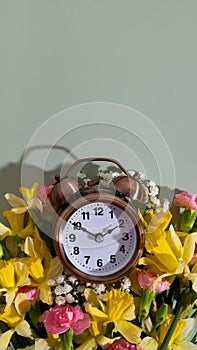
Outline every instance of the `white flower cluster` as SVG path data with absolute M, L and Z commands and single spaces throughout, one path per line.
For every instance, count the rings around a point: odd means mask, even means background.
M 71 304 L 74 303 L 81 303 L 84 297 L 84 292 L 85 288 L 92 288 L 97 294 L 101 299 L 105 299 L 105 291 L 111 287 L 121 288 L 126 291 L 130 293 L 131 282 L 130 278 L 126 276 L 121 279 L 120 281 L 109 284 L 97 283 L 83 282 L 79 280 L 75 277 L 67 273 L 63 273 L 57 278 L 48 280 L 48 285 L 52 288 L 53 299 L 54 303 L 58 305 L 64 305 L 67 303 Z M 119 285 L 117 286 L 117 282 Z

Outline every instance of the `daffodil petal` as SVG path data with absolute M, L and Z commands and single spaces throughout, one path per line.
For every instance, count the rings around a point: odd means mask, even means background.
M 28 207 L 28 209 L 36 208 L 37 209 L 42 213 L 43 211 L 43 206 L 41 200 L 38 198 L 33 198 L 27 201 Z
M 11 209 L 14 213 L 18 214 L 22 214 L 26 212 L 27 211 L 27 207 L 26 206 L 24 207 L 13 208 Z
M 96 307 L 92 307 L 90 304 L 86 304 L 85 306 L 86 312 L 87 312 L 92 316 L 95 321 L 106 321 L 108 320 L 108 316 L 103 312 L 102 311 L 97 309 Z
M 181 333 L 176 339 L 176 343 L 182 343 L 188 341 L 188 339 L 192 339 L 196 333 L 197 331 L 197 319 L 193 318 L 189 318 L 185 320 L 186 324 L 185 328 L 183 329 Z
M 192 343 L 187 341 L 187 342 L 181 344 L 175 345 L 177 344 L 173 344 L 173 350 L 196 350 L 196 345 Z
M 19 191 L 20 191 L 27 201 L 33 199 L 31 198 L 37 197 L 37 192 L 38 184 L 36 181 L 30 189 L 25 187 L 19 187 Z
M 56 258 L 51 259 L 48 271 L 47 272 L 47 278 L 50 279 L 54 279 L 56 278 L 62 273 L 63 269 L 62 265 L 58 257 L 54 257 Z
M 98 346 L 98 345 L 94 338 L 90 338 L 88 339 L 82 344 L 78 347 L 77 346 L 76 350 L 96 350 Z
M 5 193 L 5 197 L 8 202 L 11 205 L 9 206 L 16 207 L 24 207 L 26 206 L 26 202 L 21 198 L 11 193 L 7 193 L 6 195 Z
M 134 319 L 135 319 L 136 315 L 135 317 L 135 305 L 134 303 L 123 312 L 121 317 L 123 320 L 127 320 L 130 321 Z
M 27 337 L 31 338 L 32 337 L 31 330 L 29 323 L 25 320 L 23 320 L 15 327 L 15 331 L 18 332 L 16 333 L 23 337 Z
M 96 338 L 96 339 L 98 343 L 101 347 L 103 349 L 108 349 L 109 345 L 113 343 L 115 341 L 121 338 L 122 337 L 119 337 L 109 338 L 102 335 Z
M 169 245 L 176 257 L 178 258 L 182 257 L 183 249 L 181 242 L 172 225 L 171 224 L 166 238 Z
M 7 227 L 1 223 L 0 224 L 0 241 L 4 239 L 6 237 L 12 235 L 12 231 Z
M 185 264 L 188 264 L 191 260 L 194 254 L 195 248 L 196 237 L 196 233 L 192 233 L 186 237 L 183 248 L 183 257 L 182 257 Z
M 18 290 L 18 288 L 16 287 L 12 287 L 14 288 L 9 288 L 6 294 L 6 309 L 11 306 L 12 303 Z
M 9 343 L 14 332 L 14 330 L 12 329 L 9 330 L 1 334 L 0 335 L 0 350 L 7 350 Z
M 50 305 L 52 304 L 52 299 L 51 288 L 48 286 L 47 281 L 45 281 L 43 282 L 38 284 L 38 285 L 40 292 L 40 299 L 42 302 L 47 304 Z
M 25 316 L 26 312 L 30 310 L 31 305 L 25 293 L 18 293 L 14 301 L 15 307 L 19 315 L 26 317 Z
M 125 339 L 131 343 L 138 344 L 139 344 L 141 340 L 140 336 L 141 336 L 142 329 L 133 324 L 132 323 L 125 320 L 117 320 L 115 324 L 116 331 L 118 331 Z
M 158 350 L 158 344 L 156 340 L 154 338 L 150 337 L 146 337 L 140 342 L 139 347 L 143 350 Z
M 87 301 L 88 302 L 93 305 L 97 307 L 100 307 L 103 312 L 105 313 L 106 311 L 106 307 L 98 297 L 96 292 L 91 288 L 86 288 L 84 292 L 84 295 Z
M 6 323 L 11 327 L 15 326 L 21 321 L 21 317 L 17 312 L 15 308 L 12 303 L 12 305 L 10 307 L 5 310 L 4 311 L 0 316 L 0 320 Z

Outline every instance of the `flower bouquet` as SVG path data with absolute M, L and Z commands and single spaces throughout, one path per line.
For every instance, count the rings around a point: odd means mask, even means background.
M 23 349 L 56 350 L 94 350 L 98 349 L 121 350 L 125 349 L 136 350 L 192 350 L 197 349 L 197 254 L 196 246 L 197 240 L 197 195 L 182 193 L 175 195 L 174 205 L 180 208 L 180 227 L 170 211 L 168 199 L 160 203 L 159 197 L 159 190 L 154 182 L 142 179 L 148 188 L 148 198 L 144 212 L 138 211 L 145 230 L 145 246 L 144 253 L 137 265 L 128 275 L 115 282 L 107 284 L 83 282 L 63 270 L 61 263 L 54 249 L 52 240 L 45 233 L 52 229 L 52 221 L 50 213 L 50 195 L 53 185 L 46 187 L 40 187 L 36 182 L 31 189 L 20 187 L 21 197 L 8 193 L 4 196 L 12 208 L 2 213 L 10 225 L 0 224 L 0 350 L 19 350 Z M 171 224 L 172 218 L 175 224 Z

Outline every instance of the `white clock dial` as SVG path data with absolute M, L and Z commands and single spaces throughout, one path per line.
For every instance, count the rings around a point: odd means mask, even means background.
M 106 277 L 117 273 L 123 269 L 130 263 L 138 248 L 138 234 L 136 226 L 136 222 L 126 209 L 113 203 L 106 201 L 93 201 L 81 206 L 73 212 L 67 220 L 61 224 L 59 231 L 59 242 L 66 258 L 69 262 L 76 270 L 85 275 L 98 277 Z

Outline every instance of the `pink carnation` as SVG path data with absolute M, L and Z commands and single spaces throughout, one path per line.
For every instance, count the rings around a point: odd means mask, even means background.
M 169 289 L 169 285 L 167 280 L 163 280 L 160 278 L 159 280 L 159 275 L 153 272 L 151 272 L 143 270 L 138 270 L 137 275 L 137 280 L 141 288 L 145 289 L 149 289 L 150 291 L 161 292 L 165 291 L 165 290 Z M 155 287 L 154 284 L 157 279 L 158 279 L 157 283 Z
M 49 186 L 41 186 L 37 188 L 37 195 L 39 199 L 40 199 L 42 203 L 46 203 L 47 200 L 54 186 L 55 185 L 51 185 Z
M 56 334 L 61 334 L 65 332 L 70 328 L 72 328 L 75 335 L 76 334 L 77 335 L 81 333 L 90 326 L 90 321 L 88 315 L 82 312 L 82 311 L 78 305 L 74 307 L 68 304 L 64 305 L 66 306 L 58 306 L 58 305 L 48 311 L 47 309 L 43 315 L 43 319 L 46 330 L 51 333 Z
M 197 210 L 197 194 L 195 194 L 193 195 L 186 192 L 182 192 L 180 193 L 175 195 L 174 204 L 175 205 L 182 208 L 185 208 L 193 210 Z
M 18 290 L 17 294 L 21 293 L 25 294 L 25 295 L 27 299 L 30 304 L 34 304 L 35 302 L 39 300 L 40 292 L 40 291 L 37 287 L 25 286 L 24 287 L 20 287 Z
M 127 350 L 125 349 L 132 350 L 141 350 L 141 348 L 133 344 L 128 343 L 126 340 L 120 339 L 121 340 L 117 340 L 110 345 L 108 349 L 109 350 Z

